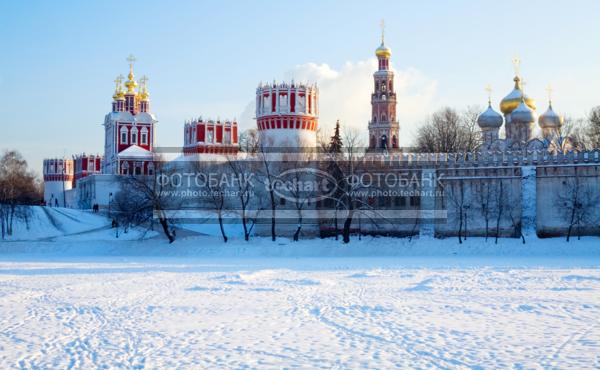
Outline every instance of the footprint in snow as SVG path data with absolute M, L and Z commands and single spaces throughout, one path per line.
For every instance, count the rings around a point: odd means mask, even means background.
M 203 291 L 212 292 L 223 291 L 226 289 L 215 287 L 211 288 L 198 286 L 194 286 L 194 287 L 187 288 L 186 291 Z
M 424 291 L 432 291 L 432 287 L 428 285 L 433 282 L 433 278 L 428 278 L 418 283 L 411 287 L 405 289 L 405 291 L 413 292 Z
M 316 285 L 320 285 L 320 282 L 316 280 L 308 279 L 287 280 L 285 279 L 277 279 L 276 282 L 278 282 L 291 285 L 312 286 Z
M 591 276 L 579 275 L 566 275 L 568 276 L 563 276 L 562 279 L 566 281 L 591 281 L 600 282 L 600 277 Z

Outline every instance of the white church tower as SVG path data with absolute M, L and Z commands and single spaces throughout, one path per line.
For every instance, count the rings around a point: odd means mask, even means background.
M 133 65 L 135 58 L 131 55 L 128 59 L 130 67 L 128 77 L 124 84 L 125 90 L 123 88 L 123 77 L 119 75 L 115 81 L 116 86 L 112 104 L 112 111 L 105 116 L 104 124 L 105 132 L 105 152 L 103 166 L 103 174 L 120 174 L 145 175 L 153 173 L 154 169 L 153 155 L 154 139 L 154 126 L 157 121 L 155 117 L 150 111 L 150 102 L 147 84 L 148 79 L 144 76 L 139 81 L 139 89 L 134 77 Z

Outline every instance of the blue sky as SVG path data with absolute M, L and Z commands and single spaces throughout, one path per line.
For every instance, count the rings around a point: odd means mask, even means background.
M 512 89 L 513 68 L 510 60 L 517 53 L 523 61 L 521 69 L 528 93 L 538 100 L 539 111 L 546 110 L 545 85 L 553 84 L 555 109 L 579 117 L 600 102 L 598 93 L 600 53 L 596 45 L 600 31 L 600 1 L 389 1 L 304 1 L 174 1 L 170 2 L 148 1 L 5 1 L 0 4 L 0 111 L 1 119 L 0 149 L 17 148 L 37 171 L 44 157 L 103 151 L 102 119 L 109 110 L 115 75 L 127 73 L 126 56 L 132 53 L 137 57 L 136 76 L 148 75 L 153 109 L 159 121 L 157 131 L 159 145 L 181 145 L 183 120 L 194 116 L 238 118 L 243 127 L 253 126 L 251 107 L 257 82 L 294 78 L 318 81 L 321 87 L 321 127 L 329 128 L 337 117 L 348 126 L 367 130 L 370 82 L 375 48 L 379 45 L 379 20 L 386 20 L 386 42 L 393 50 L 392 62 L 399 78 L 401 144 L 409 144 L 415 129 L 425 116 L 445 104 L 459 108 L 486 103 L 485 85 L 492 84 L 495 104 Z

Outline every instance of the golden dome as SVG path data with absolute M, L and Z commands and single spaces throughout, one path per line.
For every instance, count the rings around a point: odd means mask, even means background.
M 122 85 L 123 76 L 119 74 L 114 81 L 115 83 L 115 92 L 113 96 L 114 101 L 115 100 L 124 100 L 124 95 Z
M 382 44 L 377 48 L 375 53 L 377 57 L 390 58 L 391 54 L 391 49 L 384 45 L 383 41 Z
M 146 91 L 142 91 L 144 92 L 141 92 L 139 96 L 141 101 L 145 101 L 149 100 L 149 93 Z
M 147 86 L 148 77 L 144 75 L 139 81 L 139 87 L 140 85 L 139 94 L 140 100 L 144 101 L 148 101 L 149 99 L 149 94 Z
M 132 70 L 131 70 L 128 76 L 128 80 L 125 82 L 125 86 L 127 89 L 127 93 L 132 94 L 130 93 L 135 93 L 135 89 L 138 85 L 134 78 L 134 75 Z
M 124 93 L 122 91 L 118 91 L 113 95 L 113 99 L 116 100 L 124 100 Z
M 515 85 L 513 90 L 501 101 L 500 105 L 500 109 L 503 114 L 509 114 L 517 108 L 520 104 L 523 99 L 527 106 L 534 110 L 536 109 L 536 104 L 535 100 L 531 98 L 526 95 L 524 97 L 521 82 L 521 80 L 517 75 L 514 79 Z

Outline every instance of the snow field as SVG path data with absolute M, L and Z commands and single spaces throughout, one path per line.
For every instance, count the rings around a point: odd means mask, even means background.
M 390 261 L 385 268 L 356 267 L 380 262 L 322 258 L 318 261 L 306 263 L 301 259 L 279 259 L 275 268 L 265 267 L 265 261 L 241 259 L 170 263 L 144 262 L 83 263 L 79 262 L 0 262 L 0 368 L 84 368 L 107 367 L 136 368 L 270 368 L 275 367 L 336 368 L 597 368 L 600 364 L 600 270 L 572 268 L 551 269 L 537 268 L 520 269 L 474 266 L 467 268 L 405 268 L 400 261 Z

